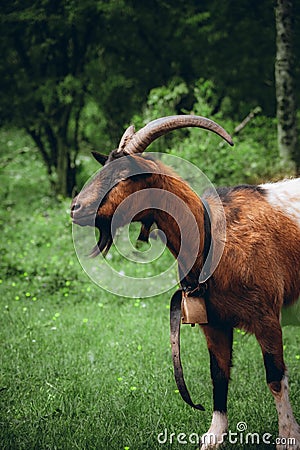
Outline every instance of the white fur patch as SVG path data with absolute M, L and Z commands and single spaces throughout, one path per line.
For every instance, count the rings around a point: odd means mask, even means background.
M 222 413 L 218 411 L 214 411 L 213 413 L 211 425 L 207 433 L 203 434 L 201 442 L 202 442 L 201 450 L 215 449 L 219 448 L 224 441 L 224 436 L 225 438 L 228 428 L 228 421 L 226 413 Z
M 281 382 L 281 389 L 280 393 L 273 393 L 275 401 L 278 414 L 279 433 L 279 437 L 284 439 L 281 441 L 285 444 L 277 444 L 277 450 L 284 450 L 288 449 L 299 450 L 300 448 L 300 428 L 295 419 L 293 413 L 289 399 L 288 388 L 288 379 L 285 375 Z M 289 439 L 290 438 L 295 439 L 295 444 Z M 288 445 L 286 442 L 290 442 Z
M 294 221 L 295 219 L 297 223 L 300 227 L 300 178 L 294 179 L 288 179 L 280 182 L 274 183 L 266 183 L 259 186 L 267 191 L 267 199 L 272 206 L 279 208 L 285 213 L 290 216 Z

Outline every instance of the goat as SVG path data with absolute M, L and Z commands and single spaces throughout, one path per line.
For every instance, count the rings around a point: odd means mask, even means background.
M 287 371 L 283 356 L 282 333 L 280 322 L 281 308 L 293 304 L 300 295 L 300 178 L 256 186 L 244 185 L 228 188 L 219 188 L 217 192 L 222 205 L 221 212 L 215 193 L 209 191 L 198 197 L 185 181 L 160 162 L 141 155 L 151 142 L 169 131 L 185 127 L 199 127 L 215 132 L 233 146 L 230 135 L 216 123 L 203 117 L 186 115 L 165 117 L 153 121 L 135 133 L 133 125 L 125 131 L 118 147 L 107 156 L 94 152 L 94 156 L 104 167 L 73 201 L 71 207 L 71 216 L 75 224 L 93 226 L 100 230 L 100 239 L 92 254 L 107 253 L 113 241 L 115 231 L 111 229 L 112 219 L 117 208 L 126 200 L 126 210 L 116 226 L 122 226 L 130 220 L 142 222 L 140 238 L 147 241 L 152 223 L 165 233 L 168 247 L 178 262 L 181 288 L 173 297 L 173 308 L 178 317 L 178 305 L 190 297 L 204 297 L 207 320 L 199 321 L 207 342 L 210 358 L 211 377 L 213 386 L 213 414 L 210 429 L 203 437 L 201 449 L 219 448 L 228 429 L 227 408 L 227 396 L 232 360 L 233 329 L 237 327 L 255 335 L 263 354 L 267 383 L 274 398 L 278 414 L 279 436 L 283 438 L 295 438 L 295 444 L 277 444 L 278 449 L 300 449 L 300 429 L 294 417 L 289 399 Z M 220 262 L 204 284 L 198 280 L 207 256 L 207 244 L 215 238 L 209 234 L 212 228 L 217 228 L 222 213 L 226 220 L 226 238 Z M 190 399 L 184 381 L 180 363 L 179 346 L 175 341 L 175 376 L 183 398 L 196 408 L 203 409 L 200 405 L 194 405 Z M 179 211 L 181 224 L 166 209 L 169 199 L 164 198 L 164 192 L 179 199 L 189 213 Z M 138 192 L 142 193 L 139 207 L 130 202 L 130 196 Z M 152 196 L 162 199 L 158 208 Z M 198 231 L 199 239 L 193 239 Z M 179 310 L 179 321 L 182 314 Z

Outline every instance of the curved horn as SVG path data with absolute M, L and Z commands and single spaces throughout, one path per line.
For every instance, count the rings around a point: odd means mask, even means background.
M 174 130 L 179 128 L 192 127 L 197 127 L 209 130 L 217 134 L 225 140 L 231 145 L 234 145 L 231 136 L 219 125 L 215 122 L 204 117 L 193 115 L 175 115 L 173 116 L 168 116 L 157 119 L 150 122 L 144 127 L 137 132 L 133 134 L 126 130 L 121 140 L 120 145 L 118 150 L 124 154 L 141 153 L 157 138 Z M 125 139 L 123 138 L 126 133 Z
M 131 140 L 135 134 L 135 129 L 134 125 L 132 125 L 128 127 L 124 133 L 120 141 L 119 146 L 116 152 L 117 154 L 123 151 Z

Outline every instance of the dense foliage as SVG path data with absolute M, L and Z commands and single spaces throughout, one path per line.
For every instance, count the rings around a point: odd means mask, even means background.
M 185 91 L 176 105 L 175 112 L 190 111 L 197 101 L 195 94 L 200 80 L 207 80 L 214 85 L 214 100 L 209 111 L 211 116 L 229 117 L 238 123 L 255 107 L 260 106 L 264 116 L 275 117 L 275 84 L 274 80 L 275 36 L 274 0 L 227 2 L 186 0 L 172 1 L 147 0 L 142 2 L 135 0 L 98 0 L 28 1 L 15 0 L 0 4 L 0 17 L 2 36 L 0 47 L 2 57 L 0 62 L 1 94 L 0 119 L 2 123 L 9 121 L 26 129 L 41 152 L 54 190 L 70 195 L 75 182 L 78 151 L 89 145 L 108 151 L 116 144 L 124 127 L 134 114 L 139 114 L 153 88 L 184 84 Z M 295 74 L 299 81 L 300 65 L 300 5 L 296 0 L 293 17 L 295 22 Z M 300 87 L 298 82 L 295 89 L 299 100 Z M 199 108 L 198 113 L 206 113 Z
M 182 157 L 193 163 L 200 168 L 212 182 L 218 185 L 230 185 L 242 183 L 257 183 L 290 175 L 288 167 L 280 162 L 276 142 L 276 120 L 262 115 L 261 110 L 257 109 L 252 120 L 237 133 L 236 129 L 237 123 L 226 119 L 226 100 L 223 109 L 213 117 L 226 128 L 233 137 L 235 145 L 232 149 L 212 133 L 197 129 L 179 130 L 152 144 L 150 150 L 166 151 Z M 165 87 L 153 89 L 150 93 L 142 115 L 135 115 L 131 121 L 139 127 L 157 117 L 176 113 L 177 108 L 188 91 L 187 85 L 182 82 L 178 84 L 172 83 Z M 213 83 L 201 79 L 195 85 L 193 92 L 194 103 L 191 108 L 192 113 L 212 117 L 218 97 Z

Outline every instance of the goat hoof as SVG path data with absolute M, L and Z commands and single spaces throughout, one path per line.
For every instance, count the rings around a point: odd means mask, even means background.
M 225 438 L 227 434 L 228 425 L 228 421 L 226 413 L 217 411 L 214 411 L 213 414 L 211 425 L 207 433 L 202 436 L 201 442 L 202 446 L 199 448 L 202 450 L 214 450 L 220 448 L 223 443 Z
M 300 444 L 291 444 L 287 443 L 289 444 L 279 444 L 276 446 L 276 450 L 300 450 Z
M 281 443 L 277 444 L 276 449 L 277 450 L 300 450 L 300 433 L 295 433 L 285 437 L 284 436 L 280 436 L 279 440 L 280 438 Z
M 224 442 L 223 437 L 220 437 L 216 435 L 212 435 L 211 433 L 207 433 L 203 435 L 201 440 L 202 446 L 201 444 L 200 450 L 215 450 L 220 448 L 220 447 L 223 443 Z
M 295 420 L 294 418 L 293 421 L 285 426 L 282 427 L 279 432 L 281 442 L 277 445 L 276 450 L 300 450 L 300 427 Z

